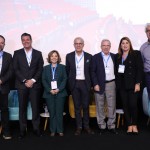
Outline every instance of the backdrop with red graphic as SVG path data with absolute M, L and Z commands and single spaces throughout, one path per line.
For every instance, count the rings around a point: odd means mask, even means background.
M 74 50 L 73 43 L 74 37 L 81 36 L 85 41 L 85 45 L 84 50 L 92 54 L 98 53 L 100 51 L 100 43 L 103 38 L 111 39 L 110 40 L 112 44 L 111 51 L 116 53 L 118 48 L 118 44 L 120 40 L 123 36 L 128 36 L 131 40 L 135 49 L 139 49 L 142 43 L 146 41 L 146 36 L 144 32 L 144 27 L 148 20 L 146 20 L 146 14 L 141 16 L 147 8 L 146 1 L 148 0 L 139 1 L 139 4 L 136 0 L 136 4 L 138 7 L 132 6 L 132 2 L 128 0 L 125 1 L 113 0 L 110 3 L 110 0 L 5 0 L 1 1 L 0 8 L 0 32 L 6 39 L 6 43 L 5 50 L 13 54 L 14 50 L 22 48 L 20 37 L 22 33 L 26 32 L 31 34 L 33 39 L 33 47 L 38 50 L 42 51 L 45 63 L 46 65 L 46 59 L 47 55 L 51 50 L 55 49 L 59 51 L 61 55 L 64 64 L 65 61 L 65 55 L 69 52 Z M 142 9 L 137 9 L 139 6 Z

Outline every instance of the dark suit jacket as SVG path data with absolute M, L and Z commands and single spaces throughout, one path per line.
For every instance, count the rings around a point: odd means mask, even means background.
M 36 80 L 36 81 L 33 86 L 33 88 L 40 88 L 41 86 L 41 77 L 43 66 L 44 61 L 43 63 L 42 53 L 41 52 L 34 49 L 33 50 L 32 54 L 32 58 L 30 66 L 29 67 L 26 57 L 26 53 L 25 55 L 24 49 L 19 49 L 21 50 L 17 50 L 14 52 L 13 61 L 13 67 L 15 72 L 16 78 L 16 80 L 15 85 L 17 89 L 24 89 L 26 88 L 24 83 L 23 82 L 24 79 L 32 79 L 32 78 Z
M 116 78 L 116 84 L 118 89 L 132 89 L 134 90 L 136 82 L 137 83 L 142 83 L 143 68 L 143 64 L 141 55 L 140 51 L 135 50 L 131 52 L 130 51 L 126 59 L 123 64 L 125 65 L 125 71 L 122 75 L 122 73 L 118 73 L 119 64 L 120 66 L 122 63 L 122 57 L 118 57 L 120 56 L 117 54 L 116 55 L 116 70 L 117 68 L 116 73 L 117 71 Z
M 96 54 L 92 57 L 91 70 L 91 76 L 93 88 L 95 85 L 99 85 L 100 87 L 100 91 L 97 93 L 102 94 L 103 94 L 105 90 L 105 85 L 106 77 L 104 65 L 103 60 L 103 56 L 102 58 L 101 52 L 97 54 Z M 111 53 L 110 54 L 110 55 L 114 63 L 114 72 L 115 70 L 115 54 Z
M 66 66 L 68 78 L 68 82 L 69 90 L 72 91 L 73 91 L 75 85 L 76 77 L 76 69 L 75 56 L 75 52 L 76 51 L 72 52 L 66 55 Z M 91 85 L 90 70 L 90 64 L 92 56 L 91 54 L 84 52 L 84 69 L 85 79 L 86 85 L 89 91 L 91 89 Z
M 0 76 L 1 81 L 2 79 L 2 83 L 0 89 L 1 87 L 1 92 L 2 94 L 6 94 L 9 93 L 10 89 L 9 83 L 12 75 L 12 58 L 11 54 L 7 53 L 8 52 L 3 52 L 2 66 Z
M 59 94 L 58 92 L 57 97 L 63 97 L 67 96 L 66 86 L 67 78 L 66 69 L 64 65 L 60 64 L 58 64 L 55 72 L 55 78 L 57 82 L 58 90 L 59 88 Z M 50 93 L 51 89 L 52 73 L 50 65 L 48 65 L 44 67 L 42 75 L 42 82 L 44 87 L 44 91 L 43 98 L 50 98 L 54 96 L 55 95 L 53 95 Z

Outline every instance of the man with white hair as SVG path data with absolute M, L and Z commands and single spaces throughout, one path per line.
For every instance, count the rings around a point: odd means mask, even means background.
M 75 108 L 76 129 L 75 134 L 76 135 L 80 135 L 82 131 L 82 127 L 84 128 L 85 132 L 87 132 L 89 134 L 94 134 L 94 132 L 90 129 L 89 124 L 89 109 L 90 95 L 89 95 L 91 88 L 90 66 L 92 55 L 88 53 L 83 50 L 84 44 L 84 40 L 80 37 L 75 37 L 73 46 L 74 44 L 75 51 L 72 52 L 66 55 L 66 66 L 68 77 L 68 85 L 72 95 Z M 83 110 L 83 118 L 82 120 L 81 107 Z
M 101 42 L 101 52 L 94 55 L 92 58 L 91 77 L 93 85 L 95 96 L 96 107 L 97 121 L 98 125 L 100 129 L 100 134 L 102 134 L 106 131 L 106 127 L 109 129 L 107 130 L 111 132 L 109 133 L 118 134 L 115 129 L 115 125 L 116 115 L 115 111 L 116 109 L 116 94 L 115 75 L 115 55 L 112 53 L 110 53 L 111 43 L 108 39 L 103 39 Z M 105 110 L 105 100 L 106 98 L 107 106 L 107 122 L 105 121 L 106 117 Z
M 148 40 L 148 41 L 143 44 L 140 49 L 143 60 L 144 67 L 145 77 L 145 81 L 146 85 L 149 98 L 150 100 L 150 23 L 147 23 L 145 27 L 145 32 L 147 36 Z

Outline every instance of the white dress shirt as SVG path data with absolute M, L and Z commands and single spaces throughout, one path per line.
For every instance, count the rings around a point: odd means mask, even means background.
M 84 52 L 82 52 L 82 54 L 80 56 L 76 54 L 78 53 L 75 54 L 76 71 L 76 79 L 79 80 L 85 80 L 84 67 Z
M 114 68 L 114 64 L 112 59 L 110 55 L 111 54 L 105 55 L 102 51 L 102 54 L 104 65 L 106 77 L 106 81 L 109 81 L 115 79 Z
M 30 66 L 32 58 L 32 48 L 28 51 L 27 51 L 24 49 L 26 56 L 27 61 L 29 66 Z

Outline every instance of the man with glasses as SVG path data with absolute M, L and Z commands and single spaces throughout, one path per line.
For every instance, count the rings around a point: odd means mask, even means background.
M 145 31 L 148 39 L 148 41 L 143 44 L 140 49 L 143 60 L 144 66 L 145 78 L 147 90 L 149 98 L 150 100 L 150 23 L 147 23 L 145 27 Z
M 89 134 L 94 134 L 94 132 L 90 129 L 89 124 L 89 109 L 90 95 L 89 95 L 91 87 L 90 72 L 90 64 L 92 55 L 84 51 L 83 50 L 84 44 L 84 40 L 80 37 L 76 37 L 74 40 L 74 45 L 75 51 L 71 52 L 72 53 L 67 54 L 66 59 L 66 66 L 68 77 L 69 90 L 70 90 L 72 95 L 75 109 L 75 113 L 76 125 L 77 128 L 75 132 L 75 135 L 80 135 L 82 130 L 82 127 L 84 127 L 85 132 L 87 132 Z M 83 109 L 83 121 L 82 118 L 81 109 Z
M 107 39 L 103 39 L 101 43 L 101 52 L 94 55 L 92 58 L 91 76 L 94 89 L 96 105 L 97 122 L 100 129 L 100 134 L 103 134 L 106 130 L 106 125 L 108 129 L 109 132 L 114 134 L 118 134 L 115 129 L 116 111 L 115 113 L 116 107 L 116 94 L 115 75 L 115 55 L 112 53 L 110 53 L 111 44 L 109 40 Z M 106 114 L 104 110 L 105 106 L 105 100 L 106 98 L 107 106 L 107 123 L 106 120 Z

